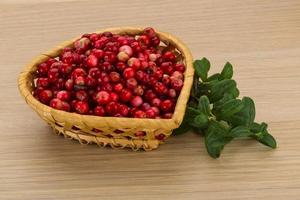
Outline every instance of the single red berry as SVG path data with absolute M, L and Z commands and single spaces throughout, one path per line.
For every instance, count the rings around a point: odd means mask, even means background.
M 118 62 L 116 66 L 116 69 L 120 72 L 124 72 L 122 71 L 126 68 L 126 64 L 123 62 Z
M 110 102 L 106 105 L 105 109 L 108 114 L 108 115 L 113 116 L 118 113 L 119 109 L 118 103 L 114 102 Z
M 183 80 L 183 74 L 179 71 L 174 71 L 171 76 L 171 79 L 179 79 Z
M 89 37 L 89 39 L 93 42 L 97 40 L 98 40 L 99 36 L 99 34 L 95 33 L 91 33 Z
M 49 58 L 46 62 L 49 67 L 54 63 L 58 61 L 57 60 L 53 58 Z
M 135 75 L 135 73 L 133 69 L 129 67 L 130 68 L 126 68 L 123 72 L 123 76 L 125 79 L 129 79 L 134 77 Z
M 72 72 L 73 68 L 74 67 L 70 64 L 69 64 L 63 63 L 65 64 L 62 64 L 60 68 L 59 67 L 59 71 L 63 74 L 66 75 Z
M 123 52 L 127 54 L 129 58 L 130 57 L 131 57 L 133 53 L 133 51 L 131 47 L 127 45 L 124 45 L 119 48 L 119 52 Z
M 71 107 L 69 103 L 64 101 L 62 101 L 62 106 L 61 110 L 63 110 L 69 112 L 71 109 Z
M 117 56 L 118 60 L 124 62 L 125 62 L 129 59 L 129 55 L 126 53 L 122 51 L 118 53 Z
M 134 116 L 132 117 L 137 118 L 146 118 L 147 117 L 145 112 L 141 110 L 138 110 L 134 112 Z
M 110 95 L 110 100 L 114 102 L 118 102 L 119 98 L 119 95 L 117 93 L 111 92 Z
M 120 94 L 120 96 L 119 96 L 121 101 L 124 102 L 129 102 L 131 100 L 132 96 L 132 92 L 131 91 L 127 89 L 123 89 Z
M 59 70 L 56 68 L 51 68 L 48 72 L 48 79 L 50 83 L 53 83 L 58 80 L 60 75 L 59 74 Z
M 138 39 L 138 41 L 142 49 L 145 49 L 150 45 L 150 41 L 149 37 L 145 35 L 141 35 Z
M 86 85 L 86 81 L 85 77 L 81 76 L 79 76 L 75 79 L 74 83 L 75 81 L 75 85 L 82 86 Z
M 103 70 L 101 71 L 108 72 L 109 72 L 113 70 L 114 68 L 114 66 L 109 62 L 106 61 L 104 62 L 100 65 L 100 68 Z
M 174 71 L 173 66 L 171 62 L 163 62 L 163 64 L 162 62 L 160 66 L 161 68 L 165 74 L 171 75 L 173 72 Z
M 151 90 L 147 90 L 144 95 L 145 100 L 149 102 L 153 101 L 151 100 L 157 97 L 156 96 L 155 93 Z
M 155 118 L 156 116 L 156 112 L 152 109 L 151 108 L 147 110 L 146 109 L 145 113 L 148 119 L 149 118 Z
M 149 54 L 149 60 L 153 62 L 155 62 L 159 56 L 158 57 L 159 54 L 158 54 L 153 53 Z
M 42 103 L 47 104 L 49 103 L 53 96 L 53 94 L 51 90 L 44 90 L 40 92 L 39 95 L 39 99 Z
M 151 104 L 154 106 L 159 107 L 161 103 L 161 100 L 158 98 L 154 98 L 153 100 L 152 98 Z
M 177 96 L 176 90 L 174 89 L 169 89 L 168 93 L 169 97 L 174 98 Z
M 116 83 L 118 84 L 114 85 L 114 91 L 118 93 L 119 93 L 123 90 L 123 86 L 122 83 Z
M 156 139 L 161 141 L 165 139 L 166 136 L 165 135 L 161 133 L 161 134 L 155 136 Z
M 148 103 L 146 102 L 141 105 L 141 109 L 144 111 L 146 111 L 151 108 L 151 105 Z
M 93 55 L 97 57 L 99 59 L 104 57 L 104 51 L 100 49 L 94 49 L 91 51 L 91 55 Z
M 125 45 L 129 44 L 129 41 L 127 37 L 125 36 L 120 36 L 118 37 L 117 38 L 117 42 L 121 45 Z
M 154 86 L 154 90 L 159 94 L 162 95 L 167 93 L 168 91 L 167 87 L 162 83 L 160 82 L 156 82 Z
M 38 65 L 38 71 L 37 69 L 39 76 L 43 76 L 47 75 L 48 71 L 49 71 L 50 67 L 47 63 L 42 63 Z
M 75 95 L 77 100 L 82 101 L 88 101 L 88 96 L 87 92 L 83 90 L 78 90 L 80 91 L 76 91 Z
M 79 39 L 74 42 L 74 46 L 78 52 L 82 52 L 88 49 L 88 48 L 90 44 L 90 40 L 88 38 L 84 37 L 83 37 Z
M 81 101 L 77 101 L 75 104 L 74 109 L 75 107 L 75 112 L 76 112 L 80 114 L 87 114 L 89 111 L 89 104 L 87 102 Z
M 121 75 L 117 72 L 110 72 L 109 76 L 111 81 L 111 82 L 116 83 L 120 81 L 121 77 Z
M 164 72 L 160 69 L 158 69 L 154 72 L 153 76 L 158 80 L 162 79 L 163 77 Z
M 63 90 L 59 91 L 56 95 L 56 99 L 57 98 L 63 101 L 69 101 L 70 99 L 70 92 L 69 92 L 65 90 Z
M 118 110 L 119 114 L 122 114 L 120 115 L 124 117 L 128 116 L 129 112 L 129 110 L 128 106 L 124 105 L 125 104 L 120 104 L 119 107 L 119 112 Z
M 142 86 L 140 85 L 139 85 L 133 89 L 135 90 L 133 91 L 135 95 L 140 96 L 142 96 L 144 94 L 144 90 Z
M 117 53 L 119 48 L 119 44 L 116 42 L 109 42 L 105 45 L 104 50 L 105 51 L 107 51 Z
M 142 70 L 146 70 L 148 67 L 149 66 L 147 61 L 141 61 L 141 64 L 140 69 Z
M 175 70 L 180 72 L 183 73 L 185 72 L 185 65 L 180 63 L 176 63 L 178 64 L 175 64 L 174 69 L 175 67 Z
M 109 103 L 110 101 L 110 96 L 108 92 L 106 91 L 101 91 L 97 93 L 96 96 L 96 100 L 99 105 L 104 105 Z
M 74 83 L 72 79 L 68 79 L 65 83 L 65 88 L 68 90 L 72 90 L 74 85 Z
M 182 89 L 183 85 L 183 81 L 180 79 L 173 79 L 171 82 L 171 87 L 177 91 L 180 91 Z
M 146 73 L 140 70 L 139 70 L 135 73 L 135 77 L 138 81 L 142 81 L 144 78 L 145 74 Z
M 92 54 L 88 56 L 86 63 L 89 68 L 96 67 L 98 64 L 98 58 L 94 55 Z
M 110 51 L 106 51 L 104 54 L 104 61 L 111 63 L 115 63 L 113 62 L 117 61 L 117 57 L 115 53 Z
M 49 106 L 50 104 L 50 107 L 60 110 L 62 110 L 63 106 L 63 104 L 61 100 L 57 98 L 55 98 L 51 100 Z
M 99 85 L 100 84 L 108 83 L 110 80 L 110 78 L 106 72 L 101 72 L 99 76 L 98 83 L 99 81 Z
M 38 87 L 47 88 L 49 86 L 49 82 L 48 78 L 38 78 L 36 82 L 36 86 Z
M 165 100 L 161 102 L 160 106 L 161 110 L 165 112 L 169 112 L 173 110 L 174 106 L 173 102 L 170 100 Z
M 84 77 L 84 75 L 85 77 L 87 73 L 86 72 L 83 68 L 78 68 L 74 69 L 71 75 L 73 79 L 75 79 L 80 76 Z
M 148 27 L 143 30 L 143 34 L 148 36 L 150 38 L 154 38 L 152 37 L 156 36 L 155 30 L 151 27 Z
M 86 85 L 92 88 L 93 87 L 95 87 L 97 83 L 95 79 L 90 76 L 87 76 L 85 80 L 86 81 Z
M 170 51 L 166 51 L 163 55 L 163 59 L 166 61 L 176 62 L 174 61 L 176 61 L 176 57 L 174 53 Z
M 101 106 L 96 106 L 93 111 L 94 114 L 98 116 L 105 116 L 105 109 Z
M 130 45 L 134 53 L 135 51 L 136 53 L 141 51 L 142 49 L 139 42 L 137 41 L 135 41 L 130 44 Z
M 127 88 L 132 89 L 130 90 L 134 90 L 137 86 L 138 83 L 137 82 L 135 78 L 128 78 L 130 79 L 126 80 L 126 84 Z
M 169 75 L 165 74 L 164 74 L 162 78 L 162 83 L 167 86 L 169 86 L 171 82 L 171 79 Z
M 136 96 L 132 98 L 130 103 L 132 103 L 130 104 L 134 107 L 138 107 L 142 105 L 143 101 L 141 97 L 140 96 Z
M 154 106 L 150 108 L 155 112 L 155 113 L 157 117 L 160 113 L 160 109 L 157 107 Z
M 99 68 L 95 67 L 94 68 L 90 68 L 89 72 L 88 70 L 88 75 L 96 79 L 97 78 L 99 77 L 100 73 L 100 72 Z
M 69 64 L 73 64 L 75 62 L 75 58 L 72 52 L 70 51 L 66 51 L 68 52 L 64 52 L 61 56 L 61 61 L 64 63 Z
M 134 57 L 130 58 L 127 62 L 128 66 L 132 68 L 132 69 L 136 71 L 137 70 L 140 68 L 141 64 L 139 59 Z
M 155 36 L 151 38 L 150 41 L 151 45 L 156 47 L 157 46 L 160 44 L 160 40 L 158 36 Z
M 163 114 L 162 118 L 167 119 L 171 119 L 173 115 L 173 113 L 166 113 L 164 114 Z

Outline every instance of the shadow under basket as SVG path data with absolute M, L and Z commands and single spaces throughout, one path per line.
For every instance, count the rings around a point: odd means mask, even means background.
M 184 85 L 178 98 L 172 119 L 144 119 L 117 117 L 103 117 L 88 115 L 82 115 L 74 113 L 57 110 L 39 102 L 32 94 L 34 87 L 33 81 L 36 75 L 37 66 L 48 59 L 57 57 L 65 47 L 72 47 L 74 42 L 77 38 L 65 42 L 51 50 L 38 56 L 30 62 L 20 74 L 18 80 L 18 84 L 21 95 L 25 98 L 27 104 L 45 121 L 53 128 L 55 133 L 62 134 L 66 137 L 77 140 L 81 143 L 95 143 L 101 146 L 110 146 L 114 148 L 122 148 L 129 147 L 135 150 L 143 149 L 148 150 L 156 149 L 165 139 L 171 135 L 173 129 L 177 128 L 182 122 L 193 81 L 193 76 L 194 72 L 192 64 L 193 60 L 192 56 L 188 48 L 178 39 L 170 34 L 157 31 L 157 34 L 161 40 L 161 45 L 175 51 L 179 62 L 183 62 L 186 66 L 186 70 L 184 74 Z M 121 28 L 114 28 L 97 31 L 99 33 L 109 31 L 115 34 L 138 35 L 142 33 L 143 28 L 123 27 Z

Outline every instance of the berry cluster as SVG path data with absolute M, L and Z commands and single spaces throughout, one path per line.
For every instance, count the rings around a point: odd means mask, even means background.
M 57 58 L 51 58 L 38 66 L 33 94 L 39 101 L 56 109 L 83 114 L 102 116 L 129 117 L 140 118 L 171 118 L 173 113 L 178 96 L 183 86 L 185 66 L 184 64 L 177 62 L 176 54 L 165 47 L 160 46 L 160 40 L 153 28 L 145 28 L 140 36 L 121 35 L 113 34 L 109 32 L 85 34 L 79 39 L 74 42 L 74 48 L 65 48 Z

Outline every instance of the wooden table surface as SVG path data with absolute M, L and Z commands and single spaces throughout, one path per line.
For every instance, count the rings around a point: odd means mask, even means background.
M 0 125 L 0 199 L 56 199 L 173 199 L 299 199 L 300 193 L 300 2 L 296 0 L 275 1 L 269 0 L 257 0 L 169 1 L 139 0 L 127 1 L 74 1 L 2 0 L 0 4 Z M 220 159 L 214 160 L 207 155 L 202 138 L 191 133 L 171 138 L 157 150 L 150 152 L 133 152 L 129 150 L 113 150 L 109 148 L 99 148 L 95 145 L 86 146 L 52 134 L 50 129 L 25 103 L 18 93 L 16 81 L 18 74 L 24 65 L 35 56 L 65 40 L 86 32 L 90 32 L 107 27 L 117 26 L 150 26 L 175 34 L 189 46 L 195 58 L 208 57 L 211 61 L 214 71 L 220 70 L 225 61 L 231 61 L 235 68 L 235 76 L 242 94 L 253 97 L 256 102 L 257 112 L 257 120 L 268 122 L 272 133 L 278 140 L 278 149 L 271 150 L 253 141 L 245 140 L 233 142 L 226 147 Z

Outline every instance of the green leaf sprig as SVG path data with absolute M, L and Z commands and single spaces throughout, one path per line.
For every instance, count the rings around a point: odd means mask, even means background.
M 238 99 L 239 93 L 236 82 L 232 80 L 233 72 L 233 66 L 228 62 L 226 63 L 221 73 L 216 73 L 208 77 L 208 73 L 210 69 L 210 63 L 205 57 L 200 60 L 194 60 L 194 66 L 195 72 L 193 85 L 191 94 L 183 121 L 180 127 L 173 131 L 174 134 L 179 134 L 184 133 L 190 130 L 194 130 L 196 133 L 200 133 L 204 135 L 206 149 L 210 156 L 214 158 L 218 158 L 223 150 L 224 146 L 236 138 L 252 138 L 263 144 L 272 148 L 276 148 L 276 141 L 272 135 L 271 136 L 267 130 L 267 124 L 263 122 L 259 124 L 255 122 L 255 105 L 253 100 L 249 97 L 243 97 L 242 99 Z

